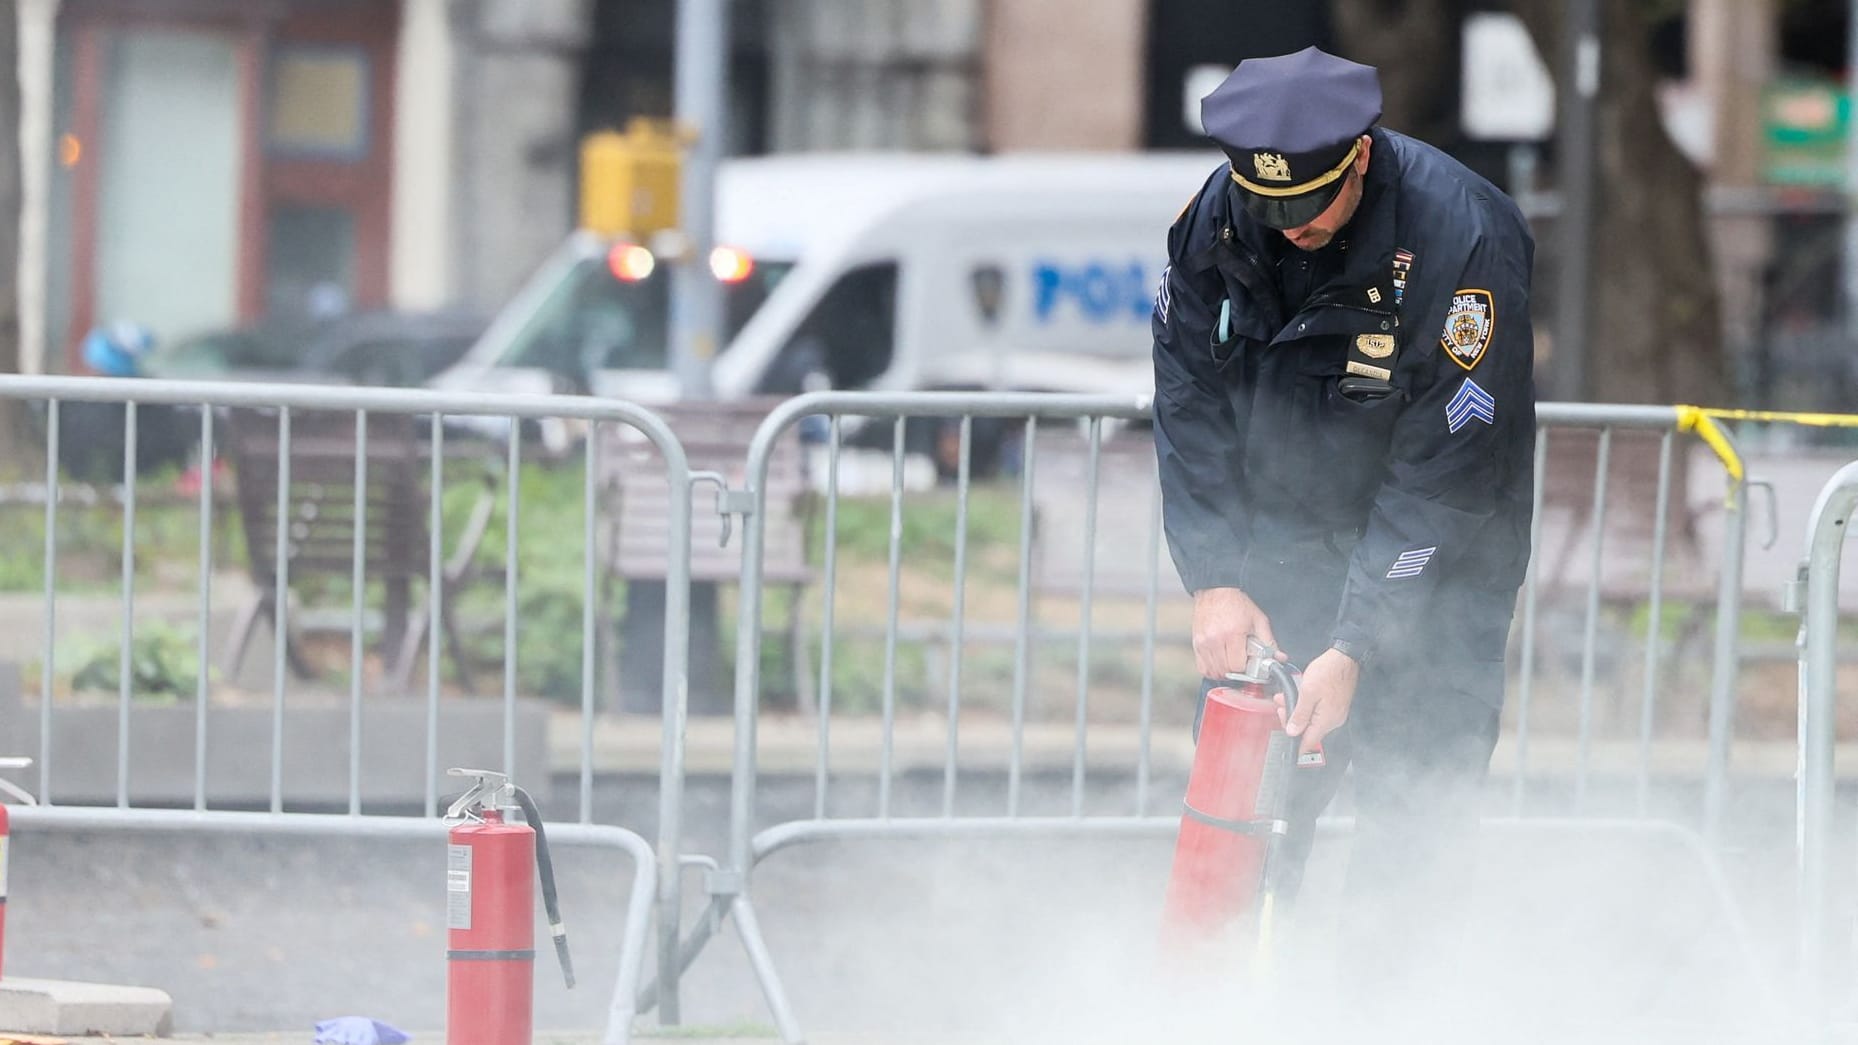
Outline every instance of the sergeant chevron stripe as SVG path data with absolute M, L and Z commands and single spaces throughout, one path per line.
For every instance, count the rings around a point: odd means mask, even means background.
M 1398 579 L 1419 576 L 1436 551 L 1436 546 L 1409 550 L 1399 555 L 1386 575 L 1386 579 Z
M 1447 408 L 1448 429 L 1452 433 L 1456 433 L 1473 419 L 1478 420 L 1488 425 L 1495 425 L 1495 399 L 1471 379 L 1466 378 L 1458 391 L 1449 402 Z

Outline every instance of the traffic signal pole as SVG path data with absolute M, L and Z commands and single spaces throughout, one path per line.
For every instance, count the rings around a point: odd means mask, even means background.
M 727 77 L 727 0 L 679 0 L 676 28 L 675 71 L 675 121 L 686 148 L 680 183 L 681 223 L 685 246 L 672 271 L 670 322 L 671 363 L 686 398 L 703 399 L 713 396 L 709 367 L 721 345 L 722 288 L 710 270 L 710 256 L 715 244 L 715 176 L 724 150 Z

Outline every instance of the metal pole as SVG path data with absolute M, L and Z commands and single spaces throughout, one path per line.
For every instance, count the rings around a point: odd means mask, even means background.
M 682 892 L 681 865 L 685 773 L 684 738 L 687 730 L 690 659 L 691 474 L 685 450 L 661 421 L 655 430 L 632 420 L 632 426 L 646 435 L 664 456 L 669 492 L 667 563 L 660 699 L 661 717 L 661 751 L 657 851 L 666 855 L 658 865 L 658 915 L 661 1024 L 674 1025 L 680 1022 L 678 942 L 680 938 Z M 759 676 L 752 669 L 738 671 L 737 738 L 734 789 L 732 800 L 752 801 L 752 771 L 744 772 L 754 757 L 755 739 L 752 727 Z M 741 651 L 756 649 L 760 630 L 760 592 L 744 589 L 742 620 L 748 625 L 738 637 L 738 666 L 751 662 Z M 758 577 L 760 557 L 760 514 L 744 520 L 743 578 Z M 732 808 L 744 833 L 749 830 L 748 810 Z M 755 477 L 757 492 L 765 489 L 765 472 Z M 745 874 L 751 865 L 745 862 L 731 865 Z M 751 728 L 741 727 L 745 713 Z
M 1704 838 L 1714 847 L 1722 842 L 1722 827 L 1727 805 L 1727 786 L 1739 681 L 1740 612 L 1743 586 L 1748 507 L 1747 483 L 1729 479 L 1733 486 L 1725 506 L 1724 547 L 1719 584 L 1709 704 L 1707 759 L 1704 796 Z
M 47 302 L 49 221 L 54 133 L 56 28 L 61 0 L 27 0 L 17 5 L 19 23 L 17 46 L 20 97 L 21 205 L 18 218 L 19 226 L 17 281 L 19 329 L 19 366 L 23 373 L 47 372 Z
M 1590 771 L 1597 642 L 1600 605 L 1600 578 L 1603 571 L 1604 536 L 1606 531 L 1608 484 L 1612 427 L 1601 430 L 1597 446 L 1591 520 L 1588 528 L 1592 536 L 1592 548 L 1586 607 L 1579 702 L 1577 774 L 1575 785 L 1574 806 L 1577 813 L 1582 812 Z
M 709 258 L 714 245 L 715 177 L 724 149 L 727 71 L 727 21 L 723 0 L 679 0 L 676 30 L 675 79 L 675 115 L 679 133 L 687 143 L 681 171 L 680 202 L 685 251 L 673 268 L 670 319 L 672 365 L 686 397 L 710 397 L 710 364 L 720 346 L 721 287 L 710 271 Z
M 52 804 L 52 707 L 54 696 L 54 660 L 56 652 L 57 588 L 57 510 L 60 498 L 60 401 L 55 398 L 48 400 L 46 419 L 46 498 L 44 518 L 44 565 L 43 646 L 45 667 L 41 671 L 39 770 L 39 802 Z M 202 660 L 200 676 L 206 678 L 206 662 Z
M 121 576 L 121 599 L 122 613 L 119 658 L 119 696 L 117 798 L 118 808 L 129 809 L 129 777 L 131 734 L 131 704 L 134 688 L 134 624 L 136 555 L 135 540 L 137 497 L 139 477 L 137 444 L 139 425 L 137 404 L 129 402 L 124 407 L 124 503 Z
M 1552 378 L 1557 398 L 1574 402 L 1591 399 L 1589 334 L 1591 313 L 1591 272 L 1596 214 L 1595 184 L 1597 160 L 1595 107 L 1601 78 L 1600 0 L 1570 0 L 1567 6 L 1560 101 L 1559 182 L 1564 205 L 1557 234 L 1561 244 L 1560 269 L 1557 286 L 1556 355 Z
M 1823 1026 L 1830 1002 L 1827 966 L 1838 920 L 1831 915 L 1830 866 L 1835 792 L 1835 729 L 1839 575 L 1844 541 L 1854 509 L 1858 507 L 1858 462 L 1843 467 L 1820 492 L 1808 528 L 1803 617 L 1799 635 L 1799 753 L 1796 818 L 1797 929 L 1800 949 L 1799 994 L 1809 1026 Z

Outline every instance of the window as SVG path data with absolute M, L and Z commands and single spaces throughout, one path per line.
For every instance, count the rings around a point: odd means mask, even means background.
M 279 202 L 270 207 L 267 239 L 266 300 L 271 315 L 288 314 L 327 318 L 349 312 L 355 293 L 356 222 L 353 212 L 336 206 L 303 205 Z
M 283 46 L 273 54 L 273 74 L 269 104 L 269 145 L 272 151 L 353 160 L 363 159 L 368 153 L 370 69 L 365 52 L 360 47 L 309 46 Z
M 766 394 L 792 394 L 811 389 L 822 380 L 833 389 L 856 389 L 870 384 L 890 368 L 895 348 L 898 265 L 892 262 L 864 266 L 845 273 L 821 298 L 765 376 L 760 391 Z
M 94 323 L 132 321 L 149 327 L 163 342 L 230 325 L 238 316 L 240 141 L 237 40 L 214 32 L 138 27 L 121 31 L 107 49 L 101 95 L 100 147 L 84 161 L 96 165 L 99 182 L 94 200 L 98 223 Z

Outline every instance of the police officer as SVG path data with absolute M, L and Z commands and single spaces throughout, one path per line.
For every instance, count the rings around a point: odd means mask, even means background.
M 1248 638 L 1272 644 L 1303 668 L 1301 700 L 1287 727 L 1305 753 L 1323 752 L 1322 768 L 1298 768 L 1291 805 L 1296 828 L 1284 888 L 1293 894 L 1315 821 L 1352 761 L 1357 827 L 1341 926 L 1348 952 L 1389 972 L 1413 966 L 1470 882 L 1465 852 L 1499 725 L 1507 634 L 1529 551 L 1534 404 L 1529 293 L 1534 241 L 1517 207 L 1494 186 L 1431 146 L 1379 126 L 1381 95 L 1376 70 L 1314 49 L 1245 62 L 1201 104 L 1205 129 L 1227 156 L 1173 224 L 1154 316 L 1155 432 L 1170 553 L 1194 600 L 1193 641 L 1198 670 L 1211 684 L 1245 668 Z

